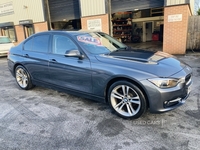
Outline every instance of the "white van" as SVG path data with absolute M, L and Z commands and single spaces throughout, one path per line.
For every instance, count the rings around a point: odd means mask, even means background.
M 10 48 L 14 46 L 14 45 L 11 41 L 7 36 L 0 36 L 0 56 L 7 56 L 8 51 L 9 53 Z

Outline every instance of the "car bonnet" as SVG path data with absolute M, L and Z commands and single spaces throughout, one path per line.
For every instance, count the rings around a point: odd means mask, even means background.
M 113 52 L 109 54 L 100 55 L 96 55 L 97 60 L 98 60 L 107 64 L 115 65 L 123 67 L 125 67 L 149 73 L 153 75 L 155 75 L 159 77 L 168 77 L 182 70 L 182 69 L 187 65 L 182 62 L 172 55 L 162 52 L 157 52 L 141 50 L 126 50 L 122 51 L 119 51 Z

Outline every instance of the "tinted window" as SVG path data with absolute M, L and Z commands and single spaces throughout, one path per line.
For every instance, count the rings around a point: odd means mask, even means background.
M 44 53 L 48 52 L 49 39 L 49 35 L 42 35 L 34 37 L 33 46 L 32 47 L 32 51 L 42 52 L 46 52 Z
M 35 38 L 32 38 L 27 41 L 26 42 L 24 45 L 24 50 L 28 50 L 31 51 L 32 50 L 32 46 L 33 40 Z
M 49 38 L 51 36 L 47 35 L 41 35 L 39 36 L 33 37 L 27 41 L 24 45 L 24 50 L 34 51 L 41 52 L 46 52 L 44 53 L 48 52 Z
M 58 54 L 64 55 L 66 52 L 66 51 L 73 50 L 78 50 L 78 48 L 73 41 L 69 38 L 65 36 L 59 35 L 54 35 L 53 40 L 53 53 Z

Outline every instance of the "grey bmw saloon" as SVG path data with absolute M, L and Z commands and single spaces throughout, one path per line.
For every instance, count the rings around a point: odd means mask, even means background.
M 18 46 L 11 48 L 8 54 L 8 66 L 17 83 L 21 89 L 28 90 L 35 86 L 45 86 L 53 89 L 60 90 L 76 95 L 95 100 L 101 101 L 109 104 L 112 110 L 121 117 L 126 118 L 138 118 L 147 110 L 153 113 L 165 112 L 176 108 L 184 104 L 190 93 L 190 87 L 192 83 L 192 71 L 190 67 L 173 56 L 162 52 L 157 52 L 135 49 L 126 46 L 105 33 L 99 32 L 69 31 L 48 31 L 35 34 L 22 42 Z

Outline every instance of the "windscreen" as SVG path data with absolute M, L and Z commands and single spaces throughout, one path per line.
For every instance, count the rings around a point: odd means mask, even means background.
M 11 43 L 10 39 L 7 37 L 0 37 L 0 44 L 2 44 Z
M 122 43 L 121 43 L 112 37 L 104 33 L 98 32 L 94 32 L 96 33 L 90 33 L 79 35 L 78 34 L 77 39 L 79 43 L 84 49 L 90 53 L 95 54 L 106 54 L 115 51 L 119 49 L 123 49 L 127 47 L 127 46 Z

